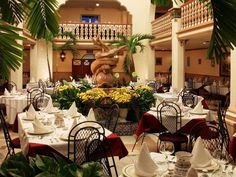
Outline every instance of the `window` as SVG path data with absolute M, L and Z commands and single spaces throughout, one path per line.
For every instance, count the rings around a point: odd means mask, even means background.
M 98 23 L 99 19 L 98 15 L 82 15 L 81 20 L 82 22 L 87 23 Z

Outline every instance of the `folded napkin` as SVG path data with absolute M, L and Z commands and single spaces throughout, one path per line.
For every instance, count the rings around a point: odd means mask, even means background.
M 55 107 L 53 107 L 52 99 L 50 98 L 47 105 L 43 110 L 43 112 L 49 113 L 55 111 Z
M 196 113 L 203 113 L 203 106 L 201 101 L 199 102 L 198 102 L 196 106 L 195 106 L 191 112 Z
M 73 102 L 68 111 L 67 114 L 68 115 L 72 117 L 76 116 L 77 114 L 77 109 L 76 104 L 77 103 Z
M 11 94 L 16 94 L 17 93 L 16 88 L 14 85 L 11 91 Z
M 33 120 L 37 117 L 38 119 L 39 115 L 35 110 L 32 104 L 29 106 L 28 112 L 27 110 L 26 115 L 26 119 Z
M 33 76 L 30 80 L 30 83 L 35 83 L 36 82 L 34 77 Z
M 171 85 L 169 91 L 170 93 L 174 93 L 174 90 Z
M 154 176 L 158 167 L 152 159 L 150 155 L 150 153 L 146 143 L 143 143 L 142 147 L 141 148 L 140 153 L 137 160 L 134 164 L 135 172 L 137 176 L 142 176 L 149 177 Z
M 51 128 L 46 126 L 41 123 L 37 117 L 36 117 L 32 123 L 33 125 L 34 133 L 46 133 L 52 130 L 51 129 Z
M 93 109 L 94 108 L 90 108 L 87 118 L 87 121 L 96 121 L 95 116 Z
M 4 93 L 5 96 L 10 96 L 10 92 L 5 88 Z
M 192 165 L 193 168 L 202 168 L 206 167 L 211 166 L 211 163 L 213 158 L 207 149 L 204 147 L 201 137 L 198 137 L 195 143 L 193 148 L 192 153 L 193 156 L 192 156 L 190 161 Z
M 189 168 L 188 172 L 187 173 L 187 177 L 198 177 L 198 175 L 197 171 L 193 168 Z

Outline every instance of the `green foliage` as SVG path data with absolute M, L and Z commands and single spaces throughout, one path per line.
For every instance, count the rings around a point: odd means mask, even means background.
M 103 173 L 102 165 L 97 162 L 93 162 L 87 163 L 79 167 L 74 163 L 68 163 L 63 159 L 61 157 L 57 156 L 54 158 L 47 156 L 42 155 L 38 155 L 34 158 L 30 157 L 28 162 L 26 159 L 23 155 L 22 153 L 18 153 L 15 155 L 10 157 L 4 161 L 0 169 L 0 176 L 3 177 L 66 177 L 106 177 Z
M 135 88 L 136 93 L 139 95 L 134 101 L 137 105 L 138 106 L 139 106 L 141 113 L 143 113 L 149 111 L 151 106 L 155 103 L 155 99 L 153 95 L 154 94 L 154 90 L 151 88 L 147 86 L 139 86 Z
M 135 34 L 128 37 L 123 35 L 119 36 L 119 40 L 115 40 L 111 42 L 112 45 L 118 48 L 118 47 L 125 46 L 127 50 L 128 51 L 126 56 L 125 57 L 125 61 L 123 66 L 126 73 L 130 74 L 130 75 L 135 71 L 133 58 L 133 54 L 137 53 L 137 49 L 140 48 L 140 52 L 144 51 L 145 45 L 143 45 L 141 41 L 147 39 L 154 39 L 154 36 L 147 34 Z
M 17 40 L 23 40 L 23 36 L 22 38 L 18 33 L 20 30 L 20 29 L 4 23 L 3 21 L 0 21 L 0 76 L 3 78 L 8 78 L 10 72 L 10 68 L 11 69 L 15 71 L 21 64 L 21 63 L 23 60 L 22 58 L 23 54 L 22 49 L 23 51 L 23 46 L 18 43 Z
M 58 87 L 56 93 L 55 92 L 55 97 L 56 99 L 54 100 L 60 104 L 60 109 L 69 109 L 71 105 L 74 101 L 76 102 L 76 106 L 79 107 L 81 103 L 79 99 L 77 99 L 77 94 L 80 93 L 80 89 L 70 85 L 71 86 L 67 85 L 63 85 L 63 86 Z
M 1 0 L 0 7 L 0 69 L 0 77 L 4 78 L 8 78 L 11 69 L 15 70 L 18 69 L 22 62 L 23 46 L 19 41 L 23 41 L 25 39 L 19 35 L 19 29 L 12 26 L 23 23 L 23 21 L 27 21 L 27 27 L 33 36 L 37 38 L 43 38 L 47 40 L 52 40 L 54 36 L 56 36 L 59 30 L 57 6 L 57 0 Z

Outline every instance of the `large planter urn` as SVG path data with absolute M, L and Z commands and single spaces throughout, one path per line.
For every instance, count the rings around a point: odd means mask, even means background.
M 119 117 L 122 119 L 126 119 L 128 112 L 128 108 L 119 108 Z

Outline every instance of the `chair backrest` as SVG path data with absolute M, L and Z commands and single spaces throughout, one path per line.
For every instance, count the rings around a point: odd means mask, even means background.
M 33 99 L 33 102 L 32 103 L 35 109 L 37 110 L 41 110 L 41 108 L 45 108 L 46 107 L 48 103 L 51 98 L 50 95 L 48 95 L 44 93 L 39 93 L 35 95 Z
M 194 95 L 195 94 L 193 94 L 189 92 L 184 92 L 182 95 L 182 101 L 185 107 L 186 106 L 194 108 L 192 107 L 196 106 L 196 99 Z
M 17 91 L 17 87 L 16 83 L 15 83 L 12 81 L 8 81 L 6 85 L 6 88 L 10 93 L 12 90 L 14 86 Z
M 11 156 L 15 154 L 15 152 L 12 144 L 12 140 L 8 129 L 7 124 L 5 120 L 5 117 L 2 109 L 0 109 L 0 120 L 1 126 L 3 130 L 4 136 L 6 143 L 7 149 L 8 147 L 8 152 L 6 156 L 7 158 L 10 155 Z
M 169 132 L 173 133 L 177 132 L 177 130 L 181 128 L 182 121 L 181 116 L 181 110 L 179 106 L 175 103 L 170 101 L 162 101 L 157 107 L 157 116 L 162 125 L 167 128 Z
M 47 85 L 46 84 L 42 79 L 39 79 L 38 83 L 38 87 L 42 89 L 43 92 L 47 91 L 46 90 Z
M 201 137 L 205 148 L 209 150 L 209 152 L 213 154 L 216 150 L 223 151 L 225 151 L 226 150 L 225 143 L 224 144 L 225 138 L 223 132 L 220 130 L 219 125 L 215 122 L 206 121 L 202 121 L 200 122 L 194 126 L 192 128 L 190 132 L 189 143 L 189 150 L 191 151 L 193 146 L 196 141 L 198 137 Z
M 101 136 L 99 135 L 101 134 L 105 134 L 105 130 L 103 126 L 97 122 L 93 121 L 84 121 L 86 122 L 82 122 L 74 126 L 70 131 L 68 137 L 68 159 L 72 160 L 72 161 L 78 163 L 76 164 L 80 165 L 85 162 L 86 162 L 85 149 L 85 145 L 88 138 L 92 133 L 94 138 Z
M 229 150 L 230 138 L 230 136 L 228 130 L 227 124 L 225 118 L 226 114 L 229 104 L 227 99 L 226 97 L 226 101 L 224 106 L 223 107 L 219 104 L 217 112 L 217 116 L 220 130 L 223 132 L 225 139 L 225 143 L 227 150 Z
M 42 95 L 43 91 L 41 88 L 35 87 L 31 87 L 33 88 L 27 89 L 27 105 L 31 104 L 33 101 L 34 97 L 40 93 L 41 93 Z
M 95 108 L 96 112 L 96 116 L 98 116 L 102 118 L 102 120 L 96 120 L 99 122 L 106 128 L 111 131 L 115 133 L 118 120 L 119 116 L 119 106 L 116 104 L 110 104 L 112 105 L 108 105 L 105 107 L 97 107 Z
M 108 140 L 107 139 L 104 134 L 100 134 L 98 137 L 96 133 L 94 133 L 89 136 L 86 142 L 85 148 L 86 162 L 95 161 L 97 161 L 101 163 L 102 164 L 104 173 L 108 176 L 113 176 L 111 170 L 111 168 L 114 168 L 114 170 L 116 177 L 118 176 L 117 170 L 111 147 Z M 109 162 L 109 157 L 111 158 Z

